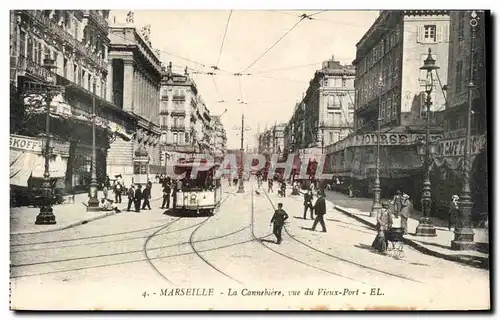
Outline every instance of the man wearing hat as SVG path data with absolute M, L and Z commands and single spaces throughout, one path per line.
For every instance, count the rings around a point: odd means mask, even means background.
M 282 203 L 278 203 L 278 208 L 275 212 L 270 222 L 271 225 L 273 225 L 273 233 L 276 237 L 277 239 L 276 243 L 279 244 L 282 242 L 282 238 L 281 233 L 286 220 L 287 220 L 289 216 L 288 215 L 283 209 L 283 205 Z
M 402 197 L 400 214 L 401 216 L 401 227 L 403 228 L 404 234 L 407 234 L 408 220 L 410 214 L 411 208 L 411 204 L 409 198 L 411 197 L 405 193 L 403 193 Z
M 452 201 L 450 205 L 450 208 L 448 214 L 448 227 L 451 232 L 451 226 L 456 226 L 456 221 L 457 215 L 459 211 L 458 200 L 459 200 L 459 196 L 455 195 L 452 196 Z
M 326 213 L 326 208 L 325 197 L 324 193 L 321 189 L 318 193 L 318 198 L 314 206 L 314 211 L 316 215 L 313 225 L 311 229 L 314 231 L 318 223 L 320 223 L 322 227 L 322 232 L 327 232 L 326 226 L 323 218 Z

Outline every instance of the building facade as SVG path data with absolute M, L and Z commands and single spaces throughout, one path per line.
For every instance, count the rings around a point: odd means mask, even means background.
M 296 107 L 285 134 L 290 135 L 294 132 L 295 139 L 293 143 L 293 150 L 315 147 L 325 147 L 338 141 L 349 135 L 353 128 L 354 110 L 354 85 L 355 71 L 353 66 L 347 65 L 342 65 L 332 57 L 332 59 L 323 62 L 322 68 L 315 73 L 314 77 L 311 81 L 305 95 L 300 103 Z
M 109 10 L 17 10 L 11 12 L 10 48 L 11 64 L 11 133 L 16 135 L 11 141 L 33 140 L 45 130 L 46 101 L 43 97 L 46 86 L 55 84 L 59 86 L 59 94 L 52 100 L 50 113 L 51 119 L 50 131 L 56 142 L 65 146 L 61 154 L 55 154 L 56 161 L 51 165 L 59 174 L 60 181 L 63 188 L 77 190 L 87 190 L 89 186 L 92 149 L 92 112 L 95 105 L 96 117 L 96 170 L 98 181 L 102 181 L 107 173 L 106 165 L 108 148 L 113 141 L 125 141 L 130 139 L 136 124 L 135 117 L 116 107 L 107 97 L 110 90 L 108 83 L 108 19 Z M 11 152 L 11 156 L 19 155 L 18 160 L 12 163 L 17 174 L 14 175 L 15 185 L 26 187 L 28 183 L 26 179 L 30 174 L 24 175 L 37 163 L 41 161 L 39 153 L 30 158 L 24 149 L 22 157 L 15 152 Z M 46 57 L 54 60 L 56 68 L 51 72 L 43 67 Z M 43 177 L 43 169 L 31 175 L 35 179 Z
M 212 145 L 214 149 L 214 153 L 217 154 L 223 154 L 226 152 L 227 146 L 227 137 L 225 129 L 221 121 L 220 116 L 211 115 L 211 119 L 213 128 L 213 135 L 214 137 Z
M 117 107 L 136 116 L 138 121 L 133 141 L 128 142 L 122 141 L 115 141 L 109 150 L 107 167 L 110 175 L 122 175 L 126 183 L 131 182 L 133 176 L 139 174 L 134 166 L 134 159 L 138 156 L 149 157 L 148 174 L 160 173 L 163 169 L 160 165 L 160 128 L 159 115 L 161 72 L 161 65 L 158 55 L 152 47 L 150 40 L 150 30 L 148 26 L 144 27 L 139 31 L 130 19 L 127 24 L 115 24 L 109 27 L 110 44 L 109 48 L 108 81 L 110 89 L 109 97 Z
M 272 154 L 280 154 L 280 155 L 285 153 L 285 129 L 287 124 L 276 124 L 259 135 L 259 142 L 258 147 L 259 153 L 264 153 L 266 152 Z
M 355 134 L 328 148 L 329 171 L 338 179 L 343 181 L 345 189 L 349 187 L 357 194 L 367 196 L 372 194 L 376 169 L 377 121 L 380 117 L 381 130 L 380 169 L 382 197 L 389 197 L 398 189 L 403 190 L 413 198 L 416 209 L 420 207 L 420 198 L 422 187 L 422 163 L 423 155 L 419 147 L 424 140 L 427 116 L 424 102 L 426 97 L 425 90 L 426 72 L 419 69 L 429 54 L 429 47 L 437 64 L 440 68 L 433 73 L 434 81 L 430 119 L 432 142 L 441 139 L 443 130 L 443 113 L 446 103 L 445 86 L 447 82 L 449 49 L 449 15 L 447 11 L 426 10 L 410 11 L 382 11 L 376 21 L 358 43 L 356 47 L 356 58 L 353 62 L 356 68 L 355 91 L 356 99 L 354 121 Z
M 489 22 L 488 15 L 481 11 L 476 11 L 478 24 L 473 33 L 470 23 L 472 18 L 472 11 L 450 11 L 450 39 L 447 90 L 447 105 L 444 114 L 445 120 L 443 141 L 439 156 L 435 158 L 434 183 L 439 200 L 444 203 L 449 201 L 454 194 L 460 195 L 464 183 L 463 174 L 463 161 L 467 121 L 469 84 L 471 80 L 474 86 L 472 90 L 472 111 L 470 116 L 471 130 L 471 161 L 469 169 L 471 195 L 473 203 L 473 220 L 481 220 L 481 214 L 488 213 L 488 175 L 487 152 L 487 93 L 488 87 L 486 70 L 488 70 L 487 61 L 485 56 L 487 47 L 486 30 Z M 471 64 L 473 69 L 473 77 L 470 76 Z

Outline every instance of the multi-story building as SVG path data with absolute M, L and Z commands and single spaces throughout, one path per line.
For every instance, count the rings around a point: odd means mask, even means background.
M 220 116 L 213 115 L 211 116 L 213 128 L 213 136 L 214 136 L 212 144 L 213 148 L 215 154 L 221 154 L 225 153 L 227 146 L 227 139 L 226 132 L 220 118 Z
M 283 154 L 285 151 L 285 137 L 284 133 L 286 124 L 278 124 L 280 125 L 275 125 L 270 128 L 265 130 L 262 134 L 259 135 L 259 144 L 258 149 L 260 153 L 267 152 L 271 154 Z
M 295 109 L 294 115 L 292 117 L 293 125 L 291 123 L 287 132 L 288 134 L 293 126 L 295 132 L 295 146 L 294 150 L 301 148 L 322 147 L 332 144 L 344 138 L 351 132 L 353 125 L 354 101 L 354 83 L 355 71 L 353 66 L 346 65 L 342 65 L 333 58 L 324 62 L 321 69 L 316 71 L 314 77 L 311 81 L 305 95 L 300 103 Z
M 472 81 L 474 86 L 472 92 L 472 111 L 470 115 L 471 127 L 471 161 L 470 174 L 471 196 L 474 204 L 473 211 L 473 219 L 482 219 L 478 214 L 488 212 L 488 186 L 487 153 L 486 146 L 487 122 L 486 91 L 488 87 L 486 70 L 488 70 L 486 63 L 485 52 L 486 45 L 485 30 L 488 24 L 488 15 L 480 11 L 475 12 L 478 23 L 473 34 L 470 23 L 472 18 L 472 11 L 450 11 L 450 39 L 447 90 L 447 105 L 444 112 L 445 122 L 444 138 L 441 142 L 440 153 L 440 161 L 436 161 L 436 167 L 440 170 L 436 176 L 440 179 L 439 183 L 433 184 L 442 202 L 446 202 L 455 194 L 460 195 L 464 182 L 462 160 L 464 153 L 465 138 L 467 122 L 468 99 L 471 64 L 474 71 Z M 474 36 L 474 45 L 470 44 Z
M 52 100 L 50 114 L 51 118 L 50 131 L 56 143 L 54 150 L 56 161 L 51 163 L 50 170 L 53 178 L 61 178 L 62 186 L 73 189 L 87 190 L 91 180 L 90 172 L 92 152 L 92 114 L 94 105 L 96 112 L 96 169 L 98 181 L 102 181 L 106 175 L 106 165 L 108 149 L 113 140 L 117 141 L 130 140 L 136 121 L 135 117 L 117 107 L 107 98 L 110 90 L 108 83 L 108 52 L 109 44 L 107 19 L 110 10 L 16 10 L 11 12 L 10 48 L 11 62 L 11 133 L 16 135 L 11 137 L 11 141 L 18 141 L 21 147 L 25 143 L 36 147 L 30 148 L 12 148 L 11 156 L 23 151 L 16 161 L 12 161 L 16 174 L 12 176 L 14 185 L 26 187 L 30 176 L 35 180 L 43 176 L 43 159 L 40 155 L 41 149 L 40 133 L 44 132 L 46 103 L 43 97 L 48 84 L 58 84 L 61 93 Z M 42 67 L 46 58 L 52 59 L 57 67 L 52 72 Z
M 195 144 L 197 147 L 197 152 L 208 153 L 213 151 L 212 143 L 213 141 L 213 128 L 212 128 L 210 112 L 201 96 L 198 93 L 197 99 L 195 135 L 196 139 Z
M 330 161 L 330 172 L 339 177 L 344 177 L 356 192 L 367 195 L 372 192 L 376 169 L 377 121 L 380 117 L 381 128 L 380 171 L 382 196 L 389 196 L 398 189 L 403 190 L 412 197 L 417 208 L 420 204 L 422 164 L 417 145 L 424 138 L 426 120 L 425 97 L 426 72 L 420 69 L 428 56 L 430 48 L 439 69 L 433 73 L 434 81 L 430 119 L 432 139 L 437 138 L 442 134 L 442 111 L 445 105 L 445 97 L 443 85 L 447 83 L 447 71 L 449 51 L 449 15 L 447 11 L 437 10 L 408 10 L 406 11 L 382 11 L 377 19 L 356 46 L 356 58 L 353 62 L 356 68 L 355 93 L 355 134 L 327 148 Z
M 153 48 L 149 39 L 150 35 L 149 26 L 143 27 L 140 32 L 130 19 L 127 23 L 116 23 L 109 28 L 110 43 L 109 48 L 109 76 L 108 81 L 110 88 L 109 96 L 117 107 L 134 115 L 139 119 L 134 140 L 130 142 L 116 141 L 112 144 L 108 156 L 108 173 L 114 175 L 121 174 L 126 181 L 132 178 L 134 174 L 139 174 L 133 164 L 134 157 L 149 157 L 148 173 L 153 174 L 162 171 L 160 164 L 160 128 L 159 115 L 161 71 L 161 64 L 156 52 Z

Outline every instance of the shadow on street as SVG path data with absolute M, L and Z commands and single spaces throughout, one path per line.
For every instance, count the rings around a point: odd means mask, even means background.
M 200 211 L 199 214 L 196 211 L 186 210 L 179 209 L 175 210 L 172 208 L 166 210 L 163 214 L 174 217 L 192 218 L 205 217 L 209 217 L 213 215 L 209 212 L 207 211 Z

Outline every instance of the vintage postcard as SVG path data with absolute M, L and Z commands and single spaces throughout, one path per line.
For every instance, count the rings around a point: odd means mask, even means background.
M 489 83 L 486 71 L 492 68 L 485 56 L 489 43 L 490 12 L 481 10 L 183 10 L 10 10 L 10 309 L 15 310 L 490 310 L 489 205 L 487 149 Z

